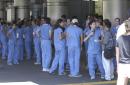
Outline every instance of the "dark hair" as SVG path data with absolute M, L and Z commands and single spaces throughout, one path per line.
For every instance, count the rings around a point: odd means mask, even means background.
M 36 23 L 39 27 L 40 25 L 40 19 L 36 19 Z
M 97 22 L 94 20 L 90 20 L 88 24 L 89 28 L 91 29 L 90 25 L 93 25 L 91 24 Z
M 115 20 L 119 20 L 120 22 L 120 18 L 115 18 Z
M 24 20 L 23 19 L 22 21 L 18 22 L 17 26 L 18 24 L 18 28 L 22 28 L 23 24 L 24 24 Z
M 111 27 L 111 23 L 109 19 L 104 19 L 103 22 L 104 23 L 106 27 L 110 29 Z
M 60 17 L 66 19 L 67 18 L 65 14 L 64 14 Z
M 126 20 L 125 23 L 125 28 L 127 33 L 130 32 L 130 21 L 128 20 Z
M 103 26 L 103 20 L 99 19 L 95 21 L 97 22 L 101 25 Z
M 48 24 L 50 24 L 51 20 L 49 17 L 44 17 L 41 19 L 45 19 L 43 20 Z
M 55 24 L 54 27 L 54 29 L 58 29 L 56 28 L 60 27 L 60 23 L 63 22 L 63 19 L 58 19 Z

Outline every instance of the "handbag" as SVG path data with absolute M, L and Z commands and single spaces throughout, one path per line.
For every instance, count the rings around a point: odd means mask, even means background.
M 104 57 L 107 59 L 111 59 L 115 57 L 115 47 L 113 46 L 114 47 L 106 48 L 104 50 Z

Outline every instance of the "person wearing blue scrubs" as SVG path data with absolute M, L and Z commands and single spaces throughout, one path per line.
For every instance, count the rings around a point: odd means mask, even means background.
M 23 26 L 23 21 L 19 21 L 21 22 L 18 22 L 18 25 L 16 31 L 16 46 L 15 53 L 16 51 L 15 55 L 18 59 L 19 61 L 23 61 L 24 57 L 24 41 L 23 37 L 24 33 Z
M 48 73 L 50 66 L 50 64 L 52 56 L 52 48 L 51 44 L 52 34 L 52 28 L 50 24 L 50 19 L 45 17 L 41 19 L 41 24 L 42 24 L 40 28 L 41 43 L 42 57 L 42 67 L 43 69 L 41 70 L 46 72 L 47 71 Z
M 59 65 L 59 67 L 58 74 L 61 75 L 65 75 L 64 69 L 65 55 L 65 36 L 64 31 L 65 27 L 64 29 L 65 25 L 65 23 L 62 19 L 58 19 L 55 27 L 54 34 L 54 39 L 55 53 L 55 58 L 54 59 L 51 67 L 49 73 L 53 73 L 56 69 Z
M 67 28 L 66 33 L 67 40 L 68 50 L 68 57 L 70 68 L 70 72 L 69 77 L 80 77 L 83 75 L 80 75 L 80 56 L 82 45 L 83 33 L 82 29 L 78 26 L 78 19 L 75 19 L 75 17 L 72 21 L 73 24 Z
M 41 64 L 41 46 L 40 35 L 39 30 L 40 32 L 40 20 L 36 19 L 38 20 L 33 21 L 35 25 L 33 29 L 33 37 L 34 45 L 36 56 L 36 62 L 34 64 L 36 65 Z
M 101 29 L 100 28 L 96 28 L 96 21 L 92 20 L 89 22 L 89 24 L 90 30 L 87 32 L 86 33 L 87 37 L 83 40 L 86 41 L 88 40 L 88 52 L 87 50 L 88 56 L 88 62 L 89 74 L 92 80 L 96 78 L 95 70 L 96 68 L 96 64 L 97 64 L 99 69 L 101 73 L 101 79 L 104 79 L 104 76 L 105 74 L 102 62 L 102 49 L 101 45 L 102 47 L 101 42 L 101 35 L 102 37 Z
M 27 58 L 25 59 L 30 60 L 31 59 L 32 53 L 32 49 L 33 35 L 33 29 L 31 28 L 31 24 L 30 20 L 28 20 L 26 21 L 25 22 L 24 34 L 25 42 L 25 49 L 27 56 Z
M 12 27 L 9 27 L 9 30 L 7 34 L 9 40 L 8 41 L 8 58 L 7 63 L 8 65 L 17 64 L 18 63 L 17 58 L 15 58 L 14 54 L 15 56 L 15 50 L 16 36 L 16 29 L 15 31 L 16 26 L 14 22 Z
M 4 22 L 2 22 L 2 24 L 0 26 L 0 39 L 2 46 L 2 59 L 6 59 L 7 55 L 8 55 L 7 52 L 8 49 L 7 42 L 8 44 L 7 39 L 7 35 L 6 37 L 7 32 L 6 27 Z

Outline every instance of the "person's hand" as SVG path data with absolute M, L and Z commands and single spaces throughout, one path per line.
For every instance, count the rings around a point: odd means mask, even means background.
M 92 32 L 90 32 L 89 36 L 95 35 L 94 34 L 93 30 Z
M 33 36 L 36 36 L 36 34 L 37 33 L 33 32 Z

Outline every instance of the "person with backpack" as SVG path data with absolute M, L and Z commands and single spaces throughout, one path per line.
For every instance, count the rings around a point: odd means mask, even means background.
M 106 20 L 103 20 L 103 28 L 104 28 L 102 32 L 102 41 L 103 39 L 102 46 L 102 61 L 105 72 L 105 80 L 110 80 L 114 79 L 114 68 L 112 60 L 112 58 L 109 58 L 109 59 L 105 57 L 109 57 L 111 55 L 105 55 L 106 51 L 105 53 L 105 49 L 109 49 L 110 47 L 110 49 L 114 46 L 114 42 L 113 37 L 111 30 L 111 23 L 108 19 L 104 19 Z M 109 54 L 111 54 L 110 52 Z M 114 58 L 114 55 L 113 56 Z

